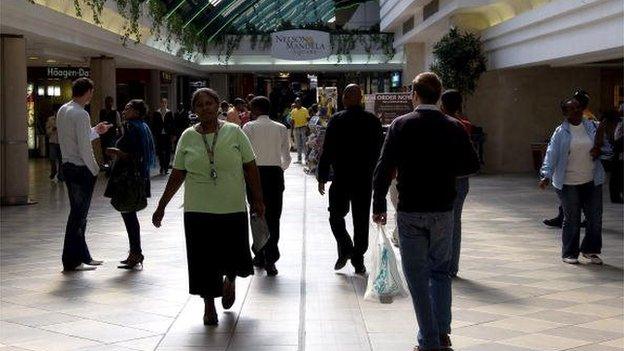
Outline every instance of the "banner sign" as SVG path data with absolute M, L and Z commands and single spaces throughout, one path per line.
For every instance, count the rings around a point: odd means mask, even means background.
M 392 123 L 395 118 L 413 111 L 412 94 L 410 93 L 376 93 L 374 101 L 374 113 L 381 121 L 384 125 Z
M 316 59 L 326 57 L 331 55 L 330 34 L 326 32 L 313 30 L 287 30 L 271 33 L 272 41 L 271 55 L 276 58 L 301 61 Z
M 90 69 L 86 68 L 78 67 L 80 68 L 72 67 L 47 67 L 46 72 L 46 78 L 56 78 L 69 79 L 71 80 L 83 77 L 90 77 Z

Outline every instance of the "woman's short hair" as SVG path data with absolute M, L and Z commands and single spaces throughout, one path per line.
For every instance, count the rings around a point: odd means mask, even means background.
M 145 118 L 147 114 L 147 106 L 145 102 L 143 100 L 139 99 L 133 99 L 128 102 L 131 106 L 138 114 L 141 118 Z
M 590 100 L 590 96 L 588 92 L 582 89 L 578 89 L 574 92 L 573 96 L 579 103 L 580 104 L 581 108 L 585 109 L 588 105 Z
M 445 90 L 441 97 L 442 106 L 445 110 L 450 113 L 455 113 L 461 110 L 462 100 L 461 93 L 457 90 L 453 89 Z
M 422 103 L 427 104 L 436 104 L 440 97 L 442 89 L 442 84 L 440 80 L 436 74 L 432 72 L 425 72 L 416 76 L 416 77 L 412 83 L 412 90 L 416 92 L 420 99 Z
M 191 101 L 191 105 L 194 110 L 195 107 L 199 97 L 201 94 L 205 94 L 211 97 L 215 100 L 217 104 L 219 104 L 221 100 L 217 92 L 210 88 L 200 88 L 193 93 Z
M 567 112 L 567 106 L 570 102 L 575 101 L 577 101 L 578 102 L 576 98 L 571 97 L 567 97 L 560 102 L 560 107 L 563 114 L 566 114 Z
M 72 97 L 81 97 L 85 95 L 88 91 L 94 89 L 94 84 L 92 80 L 88 78 L 83 77 L 75 80 L 72 84 Z

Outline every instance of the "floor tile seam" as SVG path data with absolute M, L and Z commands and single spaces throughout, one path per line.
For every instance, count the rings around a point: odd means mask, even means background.
M 306 281 L 307 267 L 306 263 L 307 259 L 307 224 L 307 203 L 308 199 L 307 188 L 307 181 L 308 177 L 306 173 L 303 178 L 303 197 L 302 220 L 301 268 L 300 272 L 300 287 L 299 310 L 298 346 L 298 351 L 305 351 L 306 345 L 306 288 L 307 290 Z
M 242 311 L 249 296 L 249 294 L 250 290 L 255 278 L 255 274 L 250 276 L 250 280 L 244 295 L 244 297 L 237 314 L 236 319 L 233 324 L 230 330 L 227 334 L 228 334 L 228 337 L 227 344 L 224 350 L 227 351 L 230 347 L 234 338 L 234 334 L 236 333 L 236 328 L 240 320 L 241 314 L 242 316 Z
M 29 306 L 7 302 L 17 306 L 28 308 L 34 308 L 50 313 L 60 314 L 66 316 L 99 323 L 107 324 L 119 327 L 134 329 L 147 332 L 154 333 L 156 335 L 160 335 L 160 333 L 155 332 L 152 330 L 144 329 L 134 326 L 130 326 L 126 325 L 93 318 L 94 317 L 87 317 L 79 316 L 67 313 L 63 311 L 57 311 L 41 307 Z M 49 324 L 38 326 L 33 326 L 3 319 L 0 321 L 19 325 L 37 329 L 44 331 L 50 331 L 41 327 L 46 327 L 55 325 L 69 323 L 73 322 L 65 322 Z M 168 318 L 173 318 L 174 322 L 179 314 L 176 317 L 166 316 Z M 150 313 L 156 315 L 160 317 L 164 317 L 164 315 Z M 23 318 L 27 318 L 30 316 L 26 316 Z M 181 310 L 185 309 L 183 306 Z M 149 313 L 151 312 L 143 312 L 145 313 Z M 6 302 L 8 301 L 1 301 Z
M 164 339 L 170 331 L 173 325 L 177 320 L 180 316 L 181 314 L 189 303 L 191 299 L 191 296 L 189 295 L 186 300 L 185 304 L 182 307 L 178 312 L 176 316 L 174 317 L 166 331 L 162 334 L 162 336 L 154 348 L 154 351 L 158 349 Z
M 368 344 L 369 348 L 369 350 L 374 350 L 373 344 L 371 339 L 370 336 L 369 329 L 366 323 L 366 320 L 360 297 L 358 295 L 356 287 L 354 281 L 354 277 L 351 276 L 349 280 L 358 304 L 358 309 L 364 329 L 364 335 Z
M 41 331 L 55 334 L 67 337 L 90 341 L 100 344 L 100 346 L 104 345 L 108 345 L 110 343 L 106 343 L 99 340 L 89 338 L 82 336 L 68 334 L 56 331 L 50 330 L 42 329 L 38 327 L 34 327 L 17 323 L 3 321 L 3 322 L 31 328 Z M 15 343 L 7 344 L 10 346 L 21 347 L 17 345 L 31 342 L 41 340 L 38 338 L 33 338 L 35 339 L 30 339 L 26 341 Z M 119 342 L 123 342 L 126 340 L 120 340 Z

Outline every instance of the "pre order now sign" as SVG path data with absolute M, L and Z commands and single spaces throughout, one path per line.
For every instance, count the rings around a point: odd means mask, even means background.
M 271 53 L 273 57 L 282 59 L 303 61 L 326 57 L 331 55 L 330 34 L 326 32 L 313 30 L 286 30 L 272 33 L 272 46 Z

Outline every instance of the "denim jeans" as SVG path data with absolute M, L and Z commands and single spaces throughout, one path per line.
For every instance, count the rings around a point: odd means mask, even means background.
M 451 314 L 451 279 L 449 273 L 449 262 L 451 254 L 453 222 L 453 211 L 432 213 L 398 212 L 398 219 L 400 247 L 403 269 L 412 298 L 419 329 L 417 338 L 420 347 L 426 350 L 440 348 L 440 334 L 450 334 Z
M 305 146 L 305 144 L 307 140 L 307 128 L 305 127 L 296 127 L 294 130 L 294 135 L 295 143 L 297 151 L 297 157 L 299 162 L 303 161 L 302 160 L 302 152 L 305 156 L 306 155 Z M 307 155 L 306 158 L 307 160 Z
M 469 191 L 469 180 L 468 176 L 463 178 L 458 178 L 456 182 L 456 190 L 457 194 L 454 201 L 453 212 L 454 221 L 453 226 L 452 251 L 451 256 L 449 272 L 452 276 L 457 275 L 460 256 L 461 244 L 461 220 L 463 205 Z
M 72 269 L 81 264 L 89 262 L 92 260 L 85 238 L 87 217 L 96 180 L 97 179 L 86 166 L 79 166 L 69 163 L 64 163 L 61 167 L 65 178 L 70 204 L 70 212 L 67 223 L 64 241 L 62 260 L 65 269 Z
M 581 185 L 564 185 L 561 190 L 557 190 L 563 209 L 564 215 L 562 235 L 562 258 L 578 258 L 580 252 L 588 254 L 597 254 L 601 253 L 602 241 L 602 185 L 595 186 L 593 182 L 589 182 Z M 579 249 L 581 214 L 582 210 L 587 220 L 586 232 Z

